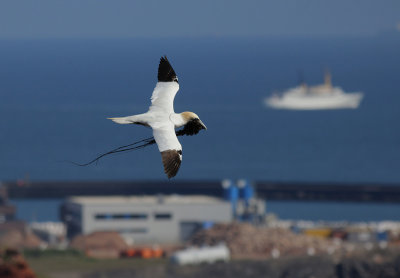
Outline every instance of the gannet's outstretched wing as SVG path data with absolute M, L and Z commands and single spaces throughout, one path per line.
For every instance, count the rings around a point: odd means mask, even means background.
M 158 81 L 151 97 L 151 105 L 149 109 L 149 113 L 165 114 L 165 121 L 152 125 L 153 131 L 153 135 L 160 151 L 165 172 L 169 178 L 175 177 L 180 167 L 182 159 L 182 147 L 177 138 L 174 126 L 169 118 L 170 114 L 174 112 L 173 104 L 175 96 L 179 89 L 178 79 L 175 72 L 169 62 L 166 56 L 160 58 L 160 61 L 158 71 Z
M 158 70 L 158 81 L 153 91 L 151 98 L 151 104 L 147 113 L 142 114 L 123 117 L 118 117 L 108 118 L 113 121 L 120 124 L 137 124 L 146 126 L 150 126 L 149 124 L 153 119 L 154 114 L 160 114 L 165 115 L 166 120 L 169 116 L 169 115 L 174 112 L 173 104 L 175 96 L 179 89 L 178 78 L 175 73 L 173 69 L 166 56 L 161 57 Z
M 174 125 L 171 123 L 159 128 L 153 128 L 153 135 L 157 144 L 162 157 L 162 161 L 164 166 L 164 172 L 167 174 L 168 178 L 174 177 L 177 173 L 180 167 L 182 159 L 182 147 L 178 140 L 174 129 Z
M 151 105 L 148 111 L 155 112 L 163 112 L 168 114 L 168 115 L 174 112 L 173 104 L 175 96 L 179 89 L 178 77 L 176 75 L 166 56 L 161 57 L 158 70 L 158 81 L 154 90 L 151 97 Z

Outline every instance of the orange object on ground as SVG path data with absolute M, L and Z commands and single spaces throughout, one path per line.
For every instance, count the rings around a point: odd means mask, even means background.
M 140 248 L 130 248 L 125 250 L 121 252 L 121 257 L 134 257 L 146 259 L 155 258 L 160 258 L 162 257 L 164 253 L 162 249 L 160 248 L 155 248 L 144 247 Z

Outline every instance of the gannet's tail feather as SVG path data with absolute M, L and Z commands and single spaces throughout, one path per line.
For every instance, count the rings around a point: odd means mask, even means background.
M 149 126 L 147 119 L 146 114 L 138 114 L 140 115 L 136 115 L 124 117 L 116 117 L 108 118 L 116 123 L 121 124 L 137 124 L 147 126 Z
M 122 124 L 132 124 L 132 121 L 129 120 L 129 117 L 117 117 L 113 118 L 106 118 L 109 119 L 115 122 L 115 123 Z

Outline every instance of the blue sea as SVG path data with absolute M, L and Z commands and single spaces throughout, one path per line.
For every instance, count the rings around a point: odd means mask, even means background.
M 183 148 L 183 162 L 176 180 L 212 180 L 224 178 L 275 181 L 343 182 L 400 184 L 400 35 L 394 34 L 372 37 L 355 38 L 343 37 L 313 39 L 309 38 L 236 39 L 230 38 L 175 39 L 53 40 L 0 40 L 0 181 L 11 181 L 19 179 L 44 180 L 152 180 L 166 179 L 156 146 L 136 151 L 103 158 L 97 165 L 78 167 L 66 161 L 87 162 L 105 151 L 151 136 L 151 130 L 141 126 L 118 125 L 105 118 L 146 112 L 149 105 L 151 93 L 157 80 L 157 66 L 161 55 L 167 55 L 179 77 L 180 89 L 175 99 L 175 111 L 194 111 L 209 128 L 196 136 L 180 138 Z M 275 91 L 281 91 L 297 85 L 299 70 L 308 84 L 322 83 L 325 68 L 331 71 L 333 84 L 349 92 L 360 91 L 365 94 L 359 109 L 353 110 L 299 111 L 272 110 L 264 106 L 263 99 Z M 392 205 L 384 212 L 380 209 L 371 209 L 370 213 L 380 219 L 386 217 L 400 219 L 400 206 Z M 294 208 L 292 215 L 287 215 L 287 205 L 283 204 L 284 211 L 274 210 L 288 218 L 298 216 Z M 28 204 L 27 213 L 19 213 L 21 218 L 32 219 L 32 206 Z M 320 217 L 329 217 L 332 213 L 322 210 Z M 312 211 L 325 205 L 314 203 Z M 40 200 L 42 206 L 54 207 Z

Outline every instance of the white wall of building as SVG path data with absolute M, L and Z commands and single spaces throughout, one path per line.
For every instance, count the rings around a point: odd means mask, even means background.
M 162 200 L 156 197 L 145 197 L 141 199 L 137 197 L 133 199 L 121 198 L 72 198 L 66 205 L 68 211 L 70 206 L 76 210 L 78 203 L 81 208 L 81 233 L 87 234 L 92 232 L 110 230 L 120 232 L 126 239 L 131 240 L 136 243 L 175 243 L 182 240 L 182 231 L 189 231 L 197 225 L 201 225 L 204 222 L 230 222 L 232 219 L 232 212 L 230 203 L 215 198 L 205 197 L 180 197 L 170 198 L 165 196 Z M 79 216 L 74 215 L 77 219 L 72 222 L 79 221 Z

